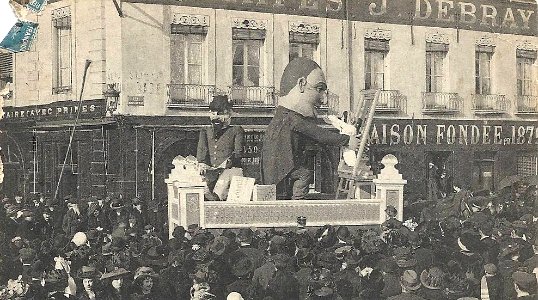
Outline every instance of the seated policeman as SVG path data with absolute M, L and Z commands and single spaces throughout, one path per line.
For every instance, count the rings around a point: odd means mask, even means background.
M 218 95 L 214 97 L 209 106 L 210 112 L 211 125 L 205 129 L 201 130 L 198 143 L 197 152 L 197 160 L 205 166 L 205 176 L 209 191 L 206 191 L 205 196 L 206 200 L 220 200 L 213 190 L 219 177 L 225 169 L 235 167 L 241 167 L 241 156 L 243 144 L 243 138 L 244 130 L 239 126 L 230 126 L 232 105 L 228 100 L 227 96 Z
M 266 130 L 262 150 L 262 172 L 264 184 L 276 184 L 278 197 L 289 197 L 290 192 L 286 187 L 289 180 L 292 184 L 291 199 L 304 199 L 313 178 L 313 171 L 308 168 L 305 161 L 304 152 L 307 141 L 313 141 L 322 144 L 337 146 L 346 145 L 349 141 L 349 135 L 356 135 L 356 129 L 352 126 L 352 130 L 343 134 L 335 133 L 328 129 L 316 125 L 316 109 L 323 103 L 327 89 L 324 73 L 316 62 L 305 58 L 296 58 L 287 65 L 283 73 L 280 84 L 280 94 L 279 103 L 272 119 Z

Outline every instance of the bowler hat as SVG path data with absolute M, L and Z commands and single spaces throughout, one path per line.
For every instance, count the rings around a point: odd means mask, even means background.
M 534 274 L 530 274 L 525 272 L 517 271 L 512 274 L 512 278 L 515 284 L 522 290 L 527 292 L 531 292 L 536 286 L 536 278 Z
M 210 111 L 217 112 L 222 112 L 226 110 L 228 110 L 232 108 L 232 103 L 228 101 L 228 96 L 224 95 L 215 95 L 209 106 Z

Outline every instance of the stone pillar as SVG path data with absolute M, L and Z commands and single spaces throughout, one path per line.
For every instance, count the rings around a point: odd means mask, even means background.
M 381 208 L 381 222 L 384 222 L 386 218 L 385 210 L 386 206 L 391 205 L 395 207 L 398 212 L 397 219 L 403 222 L 403 189 L 408 180 L 404 180 L 399 172 L 394 166 L 399 163 L 397 159 L 394 155 L 390 154 L 384 157 L 381 162 L 384 166 L 377 178 L 373 180 L 376 186 L 376 198 L 381 199 L 382 201 Z
M 169 238 L 171 238 L 174 228 L 178 226 L 183 226 L 186 230 L 189 224 L 198 224 L 203 228 L 205 224 L 204 211 L 204 193 L 205 183 L 200 173 L 200 168 L 196 159 L 192 156 L 187 157 L 177 156 L 172 162 L 174 166 L 169 176 L 165 181 L 167 185 L 168 195 L 168 212 Z

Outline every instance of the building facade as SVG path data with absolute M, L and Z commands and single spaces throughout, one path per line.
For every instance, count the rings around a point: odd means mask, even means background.
M 5 177 L 3 190 L 7 195 L 43 193 L 56 198 L 75 193 L 78 197 L 103 196 L 110 192 L 146 198 L 153 208 L 166 202 L 165 179 L 175 156 L 195 154 L 199 129 L 209 124 L 208 104 L 214 94 L 227 94 L 235 106 L 235 122 L 246 129 L 243 165 L 246 174 L 259 179 L 260 155 L 264 130 L 278 101 L 279 79 L 287 63 L 297 56 L 310 57 L 320 64 L 328 80 L 328 105 L 322 113 L 354 112 L 363 90 L 382 89 L 370 138 L 370 156 L 374 172 L 381 168 L 376 162 L 387 153 L 395 154 L 400 162 L 399 168 L 408 182 L 405 193 L 410 201 L 428 197 L 433 185 L 438 189 L 449 184 L 476 190 L 493 189 L 507 175 L 536 175 L 538 166 L 538 95 L 536 2 L 528 1 L 490 1 L 412 0 L 390 1 L 300 0 L 286 1 L 247 0 L 124 0 L 119 3 L 106 0 L 80 1 L 51 1 L 35 21 L 39 23 L 38 37 L 30 51 L 1 57 L 0 81 L 12 81 L 12 96 L 4 102 L 1 143 Z M 326 193 L 333 192 L 339 150 L 312 145 L 306 154 L 315 170 L 315 182 L 311 189 Z M 118 99 L 105 97 L 104 92 L 110 88 L 120 93 Z M 84 84 L 83 77 L 86 60 L 91 60 Z

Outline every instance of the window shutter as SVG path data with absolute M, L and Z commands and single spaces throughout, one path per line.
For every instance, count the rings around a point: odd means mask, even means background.
M 537 59 L 538 57 L 538 52 L 535 50 L 530 50 L 516 49 L 516 55 L 517 57 L 533 59 Z
M 449 46 L 448 44 L 436 43 L 426 43 L 426 51 L 433 52 L 448 52 L 449 50 Z
M 289 35 L 289 41 L 291 42 L 302 43 L 315 44 L 319 44 L 319 34 L 315 33 L 302 33 L 290 32 Z
M 475 50 L 477 51 L 475 52 L 490 53 L 494 53 L 495 47 L 496 46 L 490 45 L 476 45 Z
M 388 52 L 390 48 L 389 47 L 389 41 L 387 40 L 366 39 L 365 39 L 365 50 L 382 51 Z
M 11 53 L 0 53 L 0 78 L 6 77 L 10 77 L 12 76 L 13 62 L 13 57 Z
M 174 34 L 200 34 L 204 35 L 207 34 L 208 28 L 207 26 L 191 26 L 179 24 L 171 24 L 171 33 Z
M 236 40 L 265 40 L 266 33 L 265 30 L 253 29 L 248 29 L 232 28 L 232 38 Z

